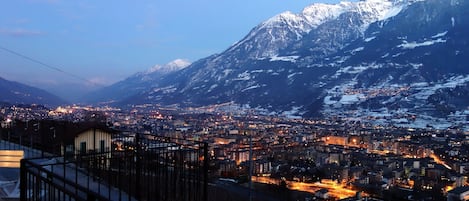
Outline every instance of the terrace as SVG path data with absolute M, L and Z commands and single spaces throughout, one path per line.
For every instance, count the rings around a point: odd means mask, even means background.
M 200 142 L 145 134 L 121 135 L 114 135 L 111 139 L 111 149 L 85 150 L 73 149 L 73 152 L 65 152 L 63 147 L 61 153 L 53 153 L 41 150 L 41 143 L 23 141 L 13 141 L 15 133 L 1 132 L 0 150 L 22 150 L 24 154 L 21 163 L 8 168 L 9 172 L 13 171 L 13 175 L 2 175 L 3 182 L 0 182 L 4 194 L 2 198 L 14 198 L 22 200 L 126 200 L 130 201 L 139 200 L 160 200 L 171 201 L 175 200 L 192 201 L 207 201 L 208 173 L 208 144 Z M 33 138 L 23 138 L 43 141 L 40 136 Z M 34 144 L 34 149 L 29 146 Z

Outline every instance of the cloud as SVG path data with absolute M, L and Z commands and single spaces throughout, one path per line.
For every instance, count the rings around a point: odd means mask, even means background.
M 115 82 L 116 81 L 111 80 L 107 78 L 101 77 L 94 77 L 86 80 L 89 82 L 84 83 L 86 86 L 91 87 L 89 86 L 93 87 L 106 86 L 111 84 Z
M 45 33 L 40 31 L 34 30 L 29 30 L 20 28 L 14 29 L 0 28 L 0 35 L 5 35 L 7 36 L 20 37 L 37 36 L 42 35 Z

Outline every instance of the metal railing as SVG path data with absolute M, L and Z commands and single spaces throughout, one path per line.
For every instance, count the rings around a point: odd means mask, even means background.
M 20 174 L 20 200 L 27 200 L 151 200 L 174 201 L 207 201 L 208 173 L 208 144 L 202 142 L 171 138 L 153 135 L 135 134 L 131 136 L 121 135 L 117 137 L 113 137 L 111 151 L 96 150 L 84 152 L 76 149 L 73 153 L 67 153 L 63 156 L 57 156 L 23 159 L 21 163 Z

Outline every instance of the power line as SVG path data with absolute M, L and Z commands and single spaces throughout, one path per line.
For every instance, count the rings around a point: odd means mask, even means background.
M 36 63 L 45 67 L 53 70 L 64 74 L 75 78 L 86 82 L 96 86 L 100 84 L 91 81 L 85 78 L 75 74 L 67 72 L 59 68 L 45 63 L 38 60 L 25 55 L 7 48 L 0 46 L 0 49 L 15 55 L 22 58 L 30 61 Z

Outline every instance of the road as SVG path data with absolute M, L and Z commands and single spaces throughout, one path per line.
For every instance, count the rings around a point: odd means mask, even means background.
M 448 165 L 436 155 L 435 154 L 431 154 L 430 157 L 433 158 L 435 162 L 442 165 L 446 168 L 450 170 L 453 169 Z
M 329 195 L 337 198 L 342 199 L 355 196 L 356 195 L 356 191 L 346 188 L 343 184 L 338 184 L 329 180 L 323 180 L 320 184 L 319 182 L 313 183 L 307 183 L 291 181 L 286 181 L 287 187 L 292 190 L 304 191 L 305 192 L 314 193 L 321 189 L 325 189 L 329 190 Z M 260 183 L 273 184 L 277 184 L 281 182 L 277 179 L 266 177 L 259 177 L 253 176 L 252 181 Z

